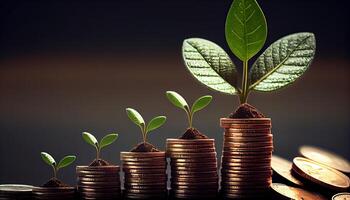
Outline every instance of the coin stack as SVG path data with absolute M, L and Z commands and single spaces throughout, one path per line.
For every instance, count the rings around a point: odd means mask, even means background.
M 63 200 L 61 199 L 70 200 L 74 200 L 76 197 L 76 189 L 73 187 L 37 187 L 33 189 L 33 194 L 35 199 L 40 200 Z
M 279 183 L 273 183 L 271 186 L 273 193 L 274 191 L 273 199 L 292 199 L 311 200 L 326 200 L 326 198 L 319 194 L 305 190 L 301 188 L 293 187 L 289 186 Z
M 215 199 L 217 196 L 218 186 L 217 159 L 215 147 L 215 139 L 167 139 L 166 147 L 167 149 L 167 156 L 170 157 L 171 175 L 171 196 L 181 199 Z
M 116 199 L 121 198 L 120 179 L 119 173 L 121 168 L 118 166 L 109 165 L 107 166 L 77 166 L 76 171 L 78 178 L 77 177 L 78 185 L 78 191 L 82 199 L 90 200 L 95 199 Z
M 124 180 L 124 184 L 125 190 L 124 197 L 128 199 L 159 199 L 166 198 L 167 194 L 167 186 L 166 161 L 165 152 L 121 152 L 121 159 L 123 163 Z
M 0 185 L 0 200 L 31 200 L 32 198 L 32 194 L 33 186 L 16 184 L 4 184 Z
M 268 118 L 258 118 L 240 119 L 222 118 L 220 122 L 221 127 L 225 128 L 221 171 L 222 178 L 221 183 L 221 192 L 224 198 L 265 198 L 272 182 L 271 160 L 273 148 L 273 137 L 271 133 L 271 120 Z

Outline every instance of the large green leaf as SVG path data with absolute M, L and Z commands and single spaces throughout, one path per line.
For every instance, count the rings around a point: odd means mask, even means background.
M 70 156 L 65 156 L 65 157 L 61 159 L 57 166 L 57 170 L 61 169 L 62 168 L 66 167 L 73 163 L 76 159 L 76 156 L 72 155 L 68 155 Z
M 56 161 L 55 160 L 50 154 L 45 152 L 41 152 L 41 157 L 44 162 L 51 166 L 55 166 L 56 165 Z
M 256 0 L 234 0 L 231 6 L 227 16 L 225 30 L 226 39 L 229 46 L 232 51 L 240 60 L 244 61 L 248 60 L 261 50 L 266 40 L 267 34 L 267 25 L 265 17 L 263 13 Z
M 250 72 L 250 80 L 251 84 L 250 88 L 259 91 L 272 91 L 283 87 L 293 82 L 305 72 L 313 59 L 316 47 L 315 37 L 313 33 L 296 33 L 284 37 L 275 42 L 269 47 L 265 51 L 256 61 L 253 65 Z
M 148 123 L 146 133 L 147 131 L 147 133 L 156 129 L 162 126 L 166 121 L 166 117 L 164 116 L 158 116 L 154 118 Z
M 182 49 L 183 57 L 185 64 L 187 68 L 196 79 L 208 87 L 217 91 L 232 95 L 237 93 L 237 90 L 235 88 L 237 84 L 237 71 L 235 66 L 225 51 L 220 47 L 214 43 L 210 41 L 204 39 L 196 38 L 192 38 L 184 40 Z

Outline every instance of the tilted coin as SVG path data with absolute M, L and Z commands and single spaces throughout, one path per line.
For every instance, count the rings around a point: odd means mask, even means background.
M 274 155 L 273 157 L 272 155 L 272 160 L 271 165 L 274 172 L 285 179 L 295 184 L 296 185 L 303 186 L 304 184 L 299 180 L 293 176 L 291 172 L 292 168 L 292 162 L 289 161 L 285 159 Z
M 332 200 L 350 200 L 350 193 L 337 193 L 339 194 L 335 194 L 332 198 Z
M 31 193 L 34 187 L 34 186 L 29 185 L 17 184 L 1 184 L 0 187 L 0 194 L 9 193 Z
M 292 187 L 283 184 L 277 183 L 273 183 L 271 186 L 272 189 L 278 194 L 291 199 L 302 200 L 324 200 L 326 199 L 322 196 L 318 194 L 304 190 L 304 189 Z
M 293 163 L 292 167 L 293 171 L 301 177 L 302 177 L 318 185 L 326 187 L 330 189 L 339 191 L 343 191 L 349 188 L 350 186 L 350 181 L 349 177 L 348 177 L 339 171 L 337 170 L 322 164 L 316 162 L 309 159 L 300 157 L 297 157 L 293 159 Z
M 309 146 L 302 146 L 299 150 L 300 154 L 305 157 L 315 161 L 326 165 L 346 173 L 350 173 L 350 162 L 344 158 L 336 154 L 326 150 L 320 148 Z

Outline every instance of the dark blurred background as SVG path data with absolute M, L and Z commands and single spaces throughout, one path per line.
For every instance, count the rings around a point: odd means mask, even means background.
M 166 138 L 180 137 L 186 127 L 185 113 L 171 105 L 165 97 L 165 90 L 174 90 L 180 92 L 191 102 L 200 95 L 209 94 L 214 95 L 214 101 L 208 108 L 195 116 L 195 126 L 209 136 L 217 139 L 217 149 L 220 155 L 223 129 L 219 127 L 219 118 L 226 116 L 238 106 L 238 98 L 210 91 L 192 78 L 187 72 L 182 62 L 181 47 L 183 39 L 190 37 L 201 37 L 214 41 L 229 52 L 224 35 L 224 23 L 231 0 L 183 0 L 169 1 L 159 0 L 137 1 L 118 0 L 80 1 L 44 1 L 13 0 L 0 2 L 0 183 L 20 183 L 41 184 L 51 176 L 51 169 L 40 160 L 40 151 L 48 151 L 58 158 L 68 154 L 76 154 L 78 158 L 76 164 L 87 165 L 94 157 L 94 149 L 83 142 L 80 132 L 88 131 L 100 137 L 115 130 L 120 136 L 117 142 L 103 152 L 103 157 L 111 162 L 119 164 L 119 151 L 127 151 L 141 140 L 140 130 L 126 117 L 125 107 L 133 107 L 140 111 L 147 120 L 156 115 L 164 114 L 168 116 L 168 121 L 164 127 L 150 134 L 149 140 L 163 150 Z M 265 48 L 274 41 L 287 34 L 304 31 L 315 32 L 317 39 L 317 54 L 312 66 L 303 77 L 294 84 L 283 90 L 272 93 L 252 93 L 249 102 L 273 119 L 273 130 L 275 146 L 275 153 L 290 159 L 297 155 L 299 146 L 308 144 L 323 147 L 350 159 L 349 135 L 350 95 L 349 18 L 348 1 L 342 0 L 334 2 L 315 0 L 272 0 L 260 2 L 268 21 L 269 33 Z M 60 178 L 69 183 L 74 183 L 74 166 L 61 171 Z M 237 67 L 242 64 L 236 60 Z

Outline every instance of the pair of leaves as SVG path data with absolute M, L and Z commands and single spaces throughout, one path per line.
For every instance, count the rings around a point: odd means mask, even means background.
M 311 33 L 296 33 L 282 38 L 278 40 L 265 50 L 253 65 L 250 71 L 249 78 L 250 87 L 247 90 L 266 91 L 271 91 L 279 89 L 293 82 L 304 73 L 311 63 L 315 53 L 315 36 Z M 237 85 L 237 70 L 230 58 L 222 48 L 210 41 L 198 38 L 192 38 L 184 40 L 182 51 L 185 64 L 187 68 L 196 79 L 208 87 L 217 91 L 232 95 L 242 93 Z M 234 0 L 231 6 L 226 19 L 225 32 L 227 42 L 232 52 L 242 61 L 246 62 L 260 51 L 266 41 L 267 33 L 267 25 L 265 17 L 261 9 L 256 0 Z
M 93 146 L 97 149 L 100 150 L 105 147 L 108 146 L 117 140 L 118 136 L 119 135 L 114 133 L 104 136 L 99 143 L 95 136 L 90 133 L 86 132 L 83 132 L 82 135 L 83 139 L 89 144 Z
M 45 152 L 41 152 L 41 157 L 44 162 L 53 167 L 57 170 L 61 169 L 62 168 L 66 167 L 73 163 L 76 159 L 76 156 L 70 155 L 66 156 L 60 160 L 58 164 L 57 164 L 55 160 L 50 154 Z
M 188 112 L 193 113 L 194 113 L 203 109 L 211 102 L 212 98 L 212 96 L 208 95 L 203 96 L 197 99 L 193 104 L 191 108 L 189 106 L 186 101 L 181 95 L 176 92 L 172 91 L 167 91 L 166 94 L 167 97 L 170 102 L 177 107 L 178 107 Z
M 304 32 L 302 33 L 297 33 L 286 36 L 276 41 L 261 54 L 251 68 L 249 76 L 250 80 L 250 90 L 263 91 L 273 91 L 284 87 L 293 82 L 303 74 L 310 65 L 315 53 L 316 47 L 315 37 L 313 33 Z M 213 48 L 213 43 L 207 40 L 195 38 L 185 40 L 184 46 L 186 46 L 194 41 L 197 43 L 197 47 L 201 45 L 201 48 L 193 48 L 198 54 L 203 55 L 200 61 L 202 65 L 192 65 L 191 57 L 192 53 L 189 55 L 187 51 L 183 51 L 183 56 L 187 67 L 193 76 L 197 78 L 200 82 L 217 91 L 229 94 L 236 94 L 231 92 L 228 92 L 230 87 L 237 87 L 234 85 L 227 86 L 220 88 L 212 86 L 226 82 L 228 74 L 222 74 L 221 71 L 215 71 L 209 64 L 203 64 L 207 62 L 204 58 L 204 55 L 213 55 L 207 51 L 203 51 L 205 46 Z M 223 51 L 220 47 L 216 45 L 216 51 Z M 219 68 L 223 69 L 226 67 L 219 64 Z M 203 74 L 211 74 L 204 77 L 198 73 Z M 233 73 L 230 75 L 236 77 L 237 73 Z M 197 70 L 202 66 L 201 73 Z
M 144 134 L 146 134 L 162 126 L 166 121 L 166 117 L 164 116 L 159 116 L 155 117 L 146 125 L 146 124 L 143 118 L 139 112 L 132 108 L 127 108 L 126 111 L 127 115 L 132 122 L 139 126 L 143 133 Z

